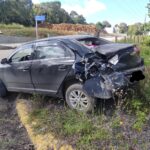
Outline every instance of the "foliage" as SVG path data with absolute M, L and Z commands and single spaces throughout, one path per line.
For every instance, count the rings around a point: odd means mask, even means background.
M 33 10 L 35 15 L 46 15 L 46 20 L 47 22 L 56 24 L 61 23 L 72 23 L 72 21 L 68 13 L 62 8 L 61 7 L 61 3 L 58 1 L 55 1 L 51 2 L 46 2 L 39 4 L 34 5 Z
M 32 0 L 17 0 L 19 1 L 13 0 L 4 0 L 6 1 L 1 1 L 0 4 L 0 22 L 8 24 L 11 23 L 17 23 L 25 25 L 32 25 L 33 16 L 32 9 Z
M 25 27 L 23 25 L 15 23 L 11 23 L 13 24 L 0 24 L 0 28 L 1 30 L 6 29 L 23 29 Z
M 145 65 L 148 66 L 150 65 L 150 47 L 149 49 L 150 43 L 150 38 L 148 37 L 144 37 L 144 39 L 141 45 L 140 44 L 141 53 L 141 57 L 145 58 L 144 59 Z M 149 71 L 148 69 L 147 74 Z
M 128 25 L 125 23 L 120 23 L 119 26 L 119 32 L 122 33 L 127 33 L 128 29 Z
M 150 46 L 150 37 L 149 36 L 145 36 L 147 37 L 144 37 L 144 39 L 142 43 L 142 44 L 146 46 Z
M 22 24 L 26 26 L 30 26 L 34 25 L 34 16 L 37 15 L 45 15 L 46 17 L 46 21 L 50 23 L 56 24 L 63 23 L 73 23 L 78 24 L 76 23 L 82 24 L 86 24 L 86 19 L 81 15 L 74 11 L 70 14 L 65 10 L 61 7 L 61 2 L 57 1 L 48 2 L 44 2 L 39 4 L 32 4 L 32 0 L 7 0 L 3 1 L 0 1 L 0 22 L 3 23 L 7 24 L 16 23 Z M 74 15 L 75 14 L 77 15 Z
M 101 22 L 97 22 L 96 25 L 96 29 L 99 30 L 103 30 L 105 27 Z
M 86 19 L 81 15 L 80 15 L 75 11 L 71 11 L 70 16 L 73 22 L 73 23 L 78 24 L 86 24 Z
M 103 21 L 102 23 L 104 27 L 109 27 L 107 28 L 111 27 L 111 24 L 107 21 Z
M 96 24 L 96 28 L 97 32 L 96 33 L 96 37 L 99 37 L 100 35 L 101 30 L 102 31 L 107 27 L 111 27 L 111 25 L 108 21 L 104 21 L 101 23 L 102 22 L 97 22 Z
M 62 8 L 61 7 L 61 3 L 58 1 L 54 1 L 52 2 L 47 2 L 35 5 L 34 4 L 33 11 L 34 9 L 34 14 L 39 15 L 44 14 L 42 15 L 46 15 L 46 21 L 50 23 L 56 24 L 63 23 L 73 23 L 78 24 L 76 23 L 82 24 L 86 24 L 86 22 L 85 18 L 81 15 L 80 16 L 77 12 L 73 11 L 69 14 Z
M 4 35 L 17 36 L 24 36 L 31 37 L 35 37 L 35 28 L 31 27 L 24 27 L 20 26 L 18 29 L 18 26 L 15 26 L 13 27 L 9 25 L 4 27 L 7 27 L 2 29 L 1 30 Z M 40 28 L 38 29 L 39 37 L 42 38 L 50 36 L 64 35 L 68 35 L 73 34 L 75 33 L 71 31 L 61 31 L 51 30 L 44 28 Z
M 128 34 L 131 35 L 142 35 L 144 32 L 144 28 L 143 24 L 139 23 L 137 23 L 133 25 L 129 25 Z

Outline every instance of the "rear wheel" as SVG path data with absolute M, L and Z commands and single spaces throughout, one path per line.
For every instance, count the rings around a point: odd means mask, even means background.
M 89 112 L 93 110 L 94 108 L 95 103 L 95 99 L 87 95 L 82 89 L 82 84 L 74 84 L 70 86 L 69 86 L 67 90 L 66 89 L 66 93 L 65 95 L 66 101 L 70 108 L 73 109 L 77 110 L 78 111 L 85 112 Z
M 1 80 L 0 83 L 0 97 L 2 97 L 6 96 L 7 92 L 7 91 L 3 83 L 2 82 Z

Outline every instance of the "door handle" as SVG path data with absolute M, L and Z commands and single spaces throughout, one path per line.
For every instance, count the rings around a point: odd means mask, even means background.
M 58 67 L 58 70 L 60 71 L 64 71 L 68 68 L 67 67 L 66 65 L 62 65 Z
M 24 72 L 29 70 L 29 68 L 18 68 L 18 70 L 22 70 Z
M 22 69 L 23 72 L 29 71 L 29 68 L 24 68 L 26 69 Z

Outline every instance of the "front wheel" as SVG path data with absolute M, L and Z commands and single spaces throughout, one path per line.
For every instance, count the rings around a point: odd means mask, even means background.
M 66 89 L 66 93 L 65 95 L 66 101 L 70 108 L 73 109 L 78 110 L 76 111 L 86 112 L 90 112 L 94 109 L 95 103 L 95 99 L 89 96 L 84 92 L 82 88 L 82 84 L 74 84 L 70 86 L 69 86 L 67 90 Z

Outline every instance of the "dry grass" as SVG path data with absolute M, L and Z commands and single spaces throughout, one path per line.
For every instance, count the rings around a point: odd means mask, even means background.
M 36 149 L 37 150 L 52 150 L 50 149 L 57 150 L 72 150 L 72 148 L 69 144 L 68 146 L 64 141 L 61 141 L 57 139 L 49 132 L 45 134 L 35 134 L 32 128 L 32 125 L 36 125 L 38 121 L 39 120 L 34 121 L 31 125 L 31 122 L 28 122 L 29 118 L 29 102 L 22 99 L 18 99 L 20 100 L 17 100 L 16 104 L 16 108 L 19 116 L 22 123 L 25 127 L 28 133 L 30 138 L 34 145 Z

